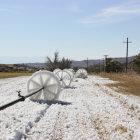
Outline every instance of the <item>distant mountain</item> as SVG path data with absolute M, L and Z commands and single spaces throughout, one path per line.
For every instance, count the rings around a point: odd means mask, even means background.
M 118 62 L 125 63 L 126 62 L 126 58 L 122 57 L 118 58 L 113 58 L 113 60 L 120 61 Z M 136 56 L 131 56 L 133 57 L 128 57 L 128 61 L 129 63 L 134 60 Z
M 23 63 L 26 65 L 30 67 L 42 68 L 46 66 L 46 64 L 44 63 Z
M 87 60 L 78 61 L 72 60 L 72 67 L 86 67 L 87 65 Z M 23 63 L 26 65 L 32 67 L 41 68 L 46 66 L 46 64 L 44 63 Z M 94 65 L 103 64 L 103 61 L 105 60 L 96 59 L 98 60 L 88 60 L 88 65 L 91 66 L 89 65 Z M 122 63 L 125 63 L 126 62 L 126 58 L 124 57 L 120 57 L 118 58 L 111 58 L 114 60 L 118 61 Z M 128 58 L 128 62 L 130 62 L 134 60 L 135 56 L 130 57 Z
M 87 60 L 84 60 L 80 61 L 72 61 L 72 67 L 86 67 L 87 65 Z M 92 65 L 96 65 L 100 63 L 101 63 L 102 60 L 98 59 L 99 60 L 88 60 L 88 64 L 89 66 Z
M 72 61 L 72 67 L 86 67 L 87 65 L 87 60 L 82 60 L 84 61 Z M 105 63 L 104 62 L 104 60 L 96 59 L 98 60 L 88 60 L 88 64 L 89 66 L 93 65 L 97 65 Z M 113 60 L 118 61 L 121 63 L 125 63 L 126 62 L 126 58 L 125 57 L 121 57 L 119 58 L 112 58 Z M 130 57 L 128 58 L 128 62 L 130 62 L 134 60 L 135 56 Z
M 29 63 L 34 63 L 38 62 L 41 63 L 45 61 L 45 57 L 34 56 L 32 57 L 33 56 L 29 57 L 19 57 L 21 56 L 18 57 L 14 56 L 16 57 L 12 56 L 0 56 L 0 64 L 14 64 Z

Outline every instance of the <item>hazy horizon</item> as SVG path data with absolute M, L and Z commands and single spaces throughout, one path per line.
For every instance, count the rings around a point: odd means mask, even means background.
M 0 56 L 0 64 L 15 64 L 30 63 L 45 63 L 46 59 L 46 57 L 41 57 L 37 56 L 31 57 L 19 57 L 5 56 Z M 86 58 L 81 60 L 72 59 L 72 61 L 79 61 L 88 60 Z M 100 58 L 98 59 L 90 58 L 89 60 L 104 60 Z M 122 57 L 110 57 L 113 58 L 122 58 Z M 128 56 L 131 57 L 133 56 Z M 123 57 L 123 59 L 124 58 L 126 57 Z

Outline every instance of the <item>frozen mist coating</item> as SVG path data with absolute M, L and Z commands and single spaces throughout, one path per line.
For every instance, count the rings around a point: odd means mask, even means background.
M 30 99 L 34 100 L 35 101 L 44 100 L 44 101 L 48 100 L 52 100 L 56 99 L 59 95 L 61 89 L 60 88 L 60 83 L 56 76 L 51 72 L 45 70 L 42 70 L 35 72 L 28 81 L 27 85 L 27 89 L 28 93 L 31 93 L 39 89 L 44 88 L 39 92 L 30 97 Z
M 2 111 L 0 111 L 0 139 L 5 140 L 34 140 L 32 139 L 43 140 L 45 139 L 50 140 L 56 139 L 69 140 L 97 140 L 101 139 L 108 140 L 108 139 L 112 140 L 116 139 L 123 140 L 131 139 L 138 140 L 140 139 L 140 97 L 129 95 L 125 95 L 115 92 L 104 84 L 115 82 L 107 79 L 95 76 L 88 76 L 88 79 L 81 79 L 79 78 L 75 79 L 79 82 L 72 82 L 71 86 L 76 88 L 68 88 L 61 91 L 57 102 L 49 103 L 41 102 L 43 103 L 34 102 L 27 98 L 24 102 L 21 102 Z M 0 80 L 0 105 L 2 105 L 17 98 L 17 93 L 15 92 L 18 88 L 22 90 L 22 94 L 26 93 L 26 85 L 29 77 L 19 77 L 17 78 L 9 78 L 11 79 Z

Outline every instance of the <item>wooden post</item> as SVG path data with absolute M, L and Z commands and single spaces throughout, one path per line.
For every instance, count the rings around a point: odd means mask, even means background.
M 126 69 L 126 73 L 127 73 L 128 67 L 128 44 L 133 42 L 129 42 L 128 39 L 128 37 L 126 42 L 122 42 L 127 44 L 126 53 L 126 67 L 125 65 Z

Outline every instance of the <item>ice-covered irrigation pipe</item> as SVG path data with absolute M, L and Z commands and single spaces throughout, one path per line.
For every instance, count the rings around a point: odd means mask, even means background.
M 6 108 L 11 106 L 19 102 L 23 101 L 27 98 L 39 92 L 45 88 L 43 87 L 33 92 L 26 95 L 27 96 L 23 96 L 19 94 L 18 93 L 19 98 L 4 105 L 0 106 L 0 111 L 6 109 Z

